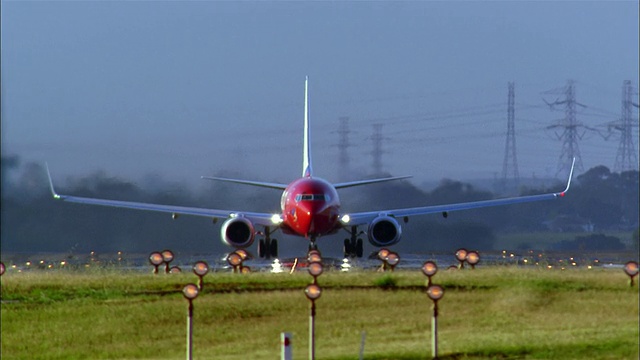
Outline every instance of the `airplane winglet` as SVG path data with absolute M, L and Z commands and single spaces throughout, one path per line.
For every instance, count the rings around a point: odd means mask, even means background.
M 52 179 L 48 165 L 48 163 L 45 163 L 47 173 L 49 184 L 50 190 L 54 199 L 61 199 L 62 197 L 58 194 L 55 191 Z
M 572 165 L 570 171 L 569 176 L 565 190 L 558 194 L 559 196 L 563 197 L 569 190 L 571 183 L 573 175 L 576 158 L 574 157 L 572 161 Z

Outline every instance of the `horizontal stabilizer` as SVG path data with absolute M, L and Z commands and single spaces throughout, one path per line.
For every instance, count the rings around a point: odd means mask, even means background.
M 334 187 L 337 189 L 365 185 L 384 182 L 399 180 L 410 178 L 413 176 L 400 176 L 398 177 L 392 177 L 373 179 L 367 180 L 363 180 L 348 182 L 334 184 Z
M 234 183 L 254 186 L 263 187 L 282 190 L 286 189 L 287 185 L 285 184 L 274 183 L 266 182 L 255 181 L 235 179 L 225 178 L 219 177 L 215 177 L 201 176 L 202 179 Z

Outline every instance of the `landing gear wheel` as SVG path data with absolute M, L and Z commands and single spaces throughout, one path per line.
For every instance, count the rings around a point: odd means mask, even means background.
M 351 255 L 353 252 L 353 251 L 351 243 L 349 239 L 345 239 L 344 241 L 344 245 L 343 249 L 344 257 L 347 258 L 351 257 Z
M 270 245 L 269 253 L 272 258 L 278 258 L 278 242 L 276 239 L 272 239 Z
M 264 258 L 266 256 L 266 252 L 265 241 L 262 239 L 260 239 L 258 246 L 258 254 L 260 258 Z
M 358 258 L 362 258 L 363 256 L 363 240 L 361 239 L 357 239 L 356 245 L 355 248 L 355 256 Z

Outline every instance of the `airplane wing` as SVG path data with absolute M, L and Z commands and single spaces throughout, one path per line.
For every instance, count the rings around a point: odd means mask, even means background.
M 273 226 L 272 218 L 273 214 L 266 213 L 224 210 L 202 208 L 166 205 L 104 199 L 90 198 L 58 194 L 55 190 L 51 176 L 47 164 L 47 173 L 49 180 L 50 189 L 54 199 L 74 203 L 105 206 L 122 208 L 170 213 L 174 216 L 179 215 L 190 215 L 207 217 L 217 219 L 225 219 L 237 216 L 242 216 L 248 219 L 255 224 L 269 226 Z
M 530 202 L 558 199 L 564 197 L 570 188 L 575 162 L 574 158 L 570 172 L 566 187 L 562 192 L 525 196 L 471 202 L 439 205 L 409 208 L 377 211 L 363 212 L 348 214 L 348 225 L 360 225 L 367 224 L 377 217 L 383 215 L 398 217 L 405 217 L 419 215 L 438 213 L 442 213 L 445 215 L 449 212 L 454 211 L 478 208 Z

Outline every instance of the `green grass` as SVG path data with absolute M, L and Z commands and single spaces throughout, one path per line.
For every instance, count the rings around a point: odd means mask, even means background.
M 441 359 L 638 359 L 638 287 L 630 288 L 625 274 L 620 269 L 582 268 L 563 270 L 501 266 L 459 271 L 440 271 L 433 282 L 443 285 L 446 293 L 439 305 L 439 347 Z M 198 280 L 193 274 L 154 275 L 116 271 L 55 271 L 9 272 L 2 276 L 1 335 L 2 359 L 177 359 L 185 357 L 186 317 L 187 303 L 180 292 L 184 284 Z M 317 279 L 324 291 L 317 303 L 316 332 L 317 359 L 358 359 L 362 333 L 366 332 L 365 359 L 430 359 L 431 305 L 424 291 L 425 277 L 418 271 L 397 271 L 392 274 L 369 272 L 343 273 L 328 271 Z M 307 359 L 309 306 L 302 290 L 311 278 L 305 273 L 287 274 L 256 273 L 245 275 L 218 273 L 206 275 L 204 292 L 194 301 L 194 359 L 279 359 L 279 333 L 292 332 L 294 359 Z

